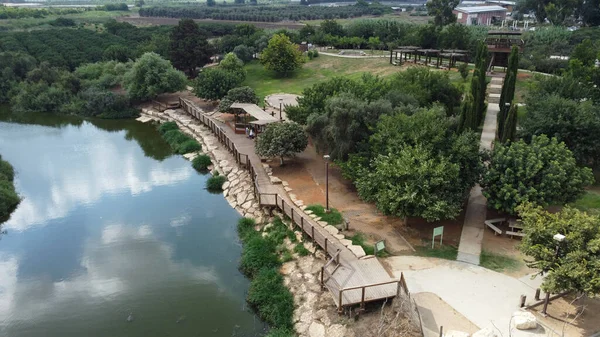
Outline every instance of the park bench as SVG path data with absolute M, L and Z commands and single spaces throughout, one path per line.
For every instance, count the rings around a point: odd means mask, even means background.
M 511 238 L 512 240 L 513 236 L 523 237 L 526 235 L 522 232 L 506 231 L 506 235 L 509 235 Z
M 502 230 L 493 224 L 495 223 L 502 222 L 506 220 L 505 218 L 495 218 L 497 219 L 492 219 L 484 221 L 485 224 L 495 232 L 495 235 L 499 235 L 498 234 L 502 235 Z

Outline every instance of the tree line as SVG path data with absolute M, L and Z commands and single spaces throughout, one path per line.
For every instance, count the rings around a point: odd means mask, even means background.
M 120 4 L 108 4 L 94 8 L 34 8 L 12 7 L 4 6 L 0 4 L 0 20 L 7 19 L 36 18 L 44 18 L 50 15 L 62 15 L 75 14 L 93 10 L 100 11 L 128 11 L 129 9 L 126 3 L 122 3 Z
M 377 4 L 362 6 L 354 5 L 337 7 L 305 6 L 296 5 L 276 6 L 245 6 L 187 7 L 146 7 L 140 9 L 140 16 L 151 17 L 166 17 L 223 20 L 254 21 L 267 22 L 276 22 L 288 20 L 293 21 L 305 20 L 354 18 L 366 15 L 381 15 L 385 13 L 391 12 L 391 8 Z

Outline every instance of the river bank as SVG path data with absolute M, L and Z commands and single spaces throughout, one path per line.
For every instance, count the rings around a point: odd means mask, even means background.
M 326 254 L 304 238 L 302 232 L 288 221 L 284 221 L 289 231 L 294 233 L 293 237 L 285 237 L 280 251 L 295 252 L 287 257 L 286 253 L 280 254 L 280 259 L 285 260 L 278 272 L 283 276 L 283 283 L 293 295 L 295 308 L 292 319 L 295 332 L 299 337 L 320 337 L 365 336 L 373 333 L 374 327 L 395 333 L 398 328 L 405 328 L 403 324 L 397 324 L 399 318 L 403 319 L 401 303 L 388 304 L 377 308 L 369 313 L 363 314 L 358 321 L 352 316 L 339 315 L 333 297 L 329 291 L 321 288 L 319 274 L 326 261 Z M 276 218 L 286 218 L 275 210 L 270 215 L 267 209 L 260 208 L 253 192 L 253 183 L 247 171 L 237 165 L 235 159 L 210 130 L 182 110 L 168 110 L 161 112 L 145 107 L 139 120 L 143 122 L 156 121 L 160 123 L 168 121 L 175 121 L 181 130 L 197 140 L 202 145 L 202 149 L 211 157 L 213 164 L 211 171 L 227 176 L 227 182 L 223 185 L 225 200 L 242 215 L 255 220 L 257 224 L 255 230 L 267 238 Z M 298 254 L 295 248 L 296 242 L 302 243 L 310 254 L 305 256 Z M 187 154 L 186 158 L 191 161 L 198 154 Z M 390 334 L 383 331 L 382 336 Z

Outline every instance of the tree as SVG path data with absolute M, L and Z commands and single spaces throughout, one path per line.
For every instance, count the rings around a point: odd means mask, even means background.
M 203 70 L 193 82 L 194 94 L 202 98 L 212 100 L 217 100 L 223 98 L 228 92 L 230 90 L 240 85 L 241 83 L 240 77 L 236 74 L 232 72 L 217 68 L 209 68 Z
M 242 86 L 244 87 L 239 87 L 229 90 L 226 96 L 220 101 L 219 106 L 219 111 L 224 112 L 229 111 L 231 104 L 236 102 L 243 103 L 249 103 L 258 104 L 259 99 L 254 90 L 247 86 Z
M 471 85 L 471 93 L 473 97 L 476 120 L 476 124 L 477 126 L 481 125 L 486 109 L 485 98 L 486 100 L 486 81 L 487 59 L 487 47 L 484 43 L 480 42 L 477 48 L 475 67 L 472 78 Z
M 546 293 L 560 293 L 568 291 L 573 291 L 590 296 L 594 296 L 600 293 L 600 218 L 567 206 L 557 213 L 551 213 L 530 203 L 527 203 L 518 207 L 518 212 L 522 220 L 525 234 L 520 247 L 521 251 L 532 259 L 526 260 L 527 266 L 540 270 L 540 274 L 545 274 L 541 287 Z M 565 235 L 564 241 L 558 242 L 552 238 L 557 234 Z
M 477 117 L 475 113 L 475 108 L 472 94 L 466 92 L 464 100 L 461 106 L 461 112 L 459 122 L 459 128 L 462 132 L 462 130 L 477 130 L 478 127 L 477 122 Z
M 511 214 L 515 214 L 517 206 L 525 202 L 530 202 L 543 206 L 554 204 L 562 204 L 576 200 L 584 191 L 584 187 L 593 183 L 593 177 L 591 169 L 578 167 L 571 152 L 564 143 L 560 142 L 555 138 L 550 139 L 544 135 L 532 138 L 531 144 L 527 144 L 523 140 L 505 145 L 500 144 L 496 145 L 493 151 L 488 169 L 485 173 L 481 184 L 484 196 L 488 199 L 488 204 L 497 210 Z
M 143 0 L 136 0 L 135 2 L 135 6 L 141 8 L 145 5 L 145 1 Z
M 287 36 L 282 34 L 276 34 L 269 40 L 268 47 L 262 51 L 260 58 L 261 63 L 265 66 L 266 69 L 274 71 L 279 75 L 287 76 L 292 72 L 300 67 L 303 62 L 302 54 L 297 45 L 293 44 Z
M 466 62 L 462 63 L 461 62 L 458 66 L 458 70 L 464 82 L 467 78 L 469 74 L 468 63 Z
M 429 221 L 454 218 L 461 212 L 463 203 L 470 189 L 479 179 L 482 167 L 478 146 L 477 134 L 473 132 L 464 132 L 458 135 L 452 131 L 455 126 L 455 118 L 447 117 L 441 106 L 430 109 L 420 109 L 410 116 L 402 113 L 380 116 L 376 131 L 369 139 L 369 152 L 372 157 L 361 160 L 355 154 L 343 167 L 345 175 L 354 179 L 359 195 L 365 200 L 375 202 L 378 208 L 386 214 L 408 217 L 422 217 Z
M 216 5 L 216 1 L 214 0 L 207 0 L 207 6 L 212 7 Z
M 237 46 L 233 49 L 233 53 L 241 60 L 246 63 L 251 61 L 254 59 L 254 55 L 255 51 L 253 47 L 251 47 L 242 44 Z
M 497 133 L 499 139 L 505 138 L 504 132 L 504 125 L 505 125 L 509 110 L 513 102 L 516 85 L 516 81 L 518 72 L 519 50 L 517 46 L 513 46 L 509 58 L 506 76 L 501 90 L 501 94 L 499 104 L 499 111 L 497 117 Z M 513 132 L 512 130 L 508 132 Z
M 585 39 L 574 48 L 570 58 L 579 60 L 585 67 L 593 66 L 598 56 L 598 48 L 595 47 L 593 43 L 590 39 Z
M 437 26 L 444 26 L 456 22 L 456 17 L 453 13 L 454 8 L 459 4 L 460 0 L 429 0 L 426 4 L 428 15 L 434 17 L 434 24 Z
M 103 59 L 108 61 L 110 60 L 114 60 L 120 62 L 127 62 L 131 56 L 130 57 L 130 52 L 128 47 L 121 45 L 111 45 L 104 50 L 103 55 Z
M 130 97 L 134 99 L 145 100 L 155 97 L 162 93 L 169 92 L 175 92 L 185 88 L 187 80 L 184 74 L 173 67 L 169 61 L 162 58 L 157 53 L 144 53 L 135 63 L 131 69 L 124 77 L 124 86 Z
M 191 77 L 195 77 L 197 73 L 197 68 L 201 67 L 210 62 L 213 50 L 208 42 L 204 33 L 192 19 L 182 19 L 177 26 L 172 29 L 170 36 L 170 59 L 176 68 L 185 72 Z
M 564 142 L 581 165 L 597 166 L 600 162 L 600 117 L 600 108 L 589 100 L 581 102 L 581 98 L 571 99 L 561 97 L 556 94 L 549 95 L 540 91 L 538 86 L 532 95 L 526 98 L 527 112 L 519 124 L 521 129 L 519 134 L 527 141 L 537 135 L 545 134 Z
M 513 101 L 508 112 L 503 128 L 503 132 L 500 138 L 500 142 L 504 143 L 515 140 L 517 123 L 517 114 L 518 116 L 517 110 L 518 108 L 515 102 Z
M 319 31 L 323 33 L 323 35 L 340 36 L 344 36 L 345 34 L 344 27 L 336 21 L 327 19 L 321 23 L 319 27 Z
M 284 161 L 284 157 L 289 157 L 303 151 L 308 146 L 308 138 L 300 125 L 293 122 L 271 123 L 263 133 L 258 136 L 256 143 L 256 151 L 258 155 L 266 157 L 280 157 L 280 164 L 283 165 Z
M 240 78 L 240 82 L 244 81 L 246 77 L 246 73 L 244 69 L 244 65 L 243 61 L 238 58 L 233 52 L 229 52 L 231 53 L 226 54 L 222 61 L 221 61 L 219 65 L 221 69 L 228 71 L 234 74 Z

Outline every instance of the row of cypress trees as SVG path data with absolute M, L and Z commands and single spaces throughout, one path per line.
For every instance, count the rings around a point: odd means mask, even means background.
M 468 130 L 466 129 L 476 130 L 482 122 L 486 109 L 485 97 L 486 99 L 486 75 L 488 51 L 487 46 L 481 41 L 477 47 L 475 61 L 475 66 L 471 82 L 471 90 L 465 94 L 465 96 L 461 106 L 460 119 L 459 125 L 461 130 Z
M 503 143 L 514 140 L 516 132 L 517 116 L 517 106 L 514 99 L 518 68 L 519 58 L 519 50 L 517 46 L 513 46 L 509 57 L 507 71 L 503 85 L 499 105 L 499 111 L 497 117 L 497 133 L 499 140 Z

